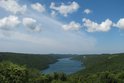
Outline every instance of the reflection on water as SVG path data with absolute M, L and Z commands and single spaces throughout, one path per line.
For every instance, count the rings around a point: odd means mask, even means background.
M 67 74 L 76 73 L 74 72 L 81 70 L 79 69 L 83 69 L 82 68 L 81 62 L 73 60 L 72 60 L 69 58 L 61 58 L 63 59 L 59 59 L 58 62 L 55 63 L 50 65 L 49 68 L 46 69 L 41 72 L 45 73 L 49 74 L 47 73 L 59 72 L 63 72 Z

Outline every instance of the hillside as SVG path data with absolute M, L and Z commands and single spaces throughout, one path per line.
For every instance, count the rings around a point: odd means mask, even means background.
M 12 54 L 14 53 L 8 55 L 6 52 L 4 58 L 3 55 L 1 56 L 0 69 L 0 81 L 3 83 L 7 82 L 8 83 L 124 83 L 124 65 L 123 67 L 124 61 L 124 54 L 111 54 L 93 55 L 82 55 L 73 57 L 74 60 L 79 60 L 83 62 L 81 63 L 85 65 L 85 69 L 83 69 L 74 74 L 68 75 L 67 75 L 63 73 L 44 74 L 40 73 L 42 72 L 35 69 L 33 65 L 33 69 L 30 67 L 26 67 L 22 65 L 20 65 L 10 62 L 10 60 L 17 59 L 14 61 L 18 62 L 16 60 L 20 60 L 19 62 L 23 59 L 24 59 L 26 63 L 26 59 L 23 58 L 27 58 L 27 61 L 31 61 L 32 59 L 29 58 L 29 56 L 30 56 L 35 59 L 33 60 L 38 60 L 40 59 L 38 59 L 32 55 L 22 55 L 20 59 L 20 57 L 16 58 L 17 57 L 16 55 L 18 54 Z M 38 54 L 38 58 L 42 57 L 42 60 L 41 58 L 40 61 L 44 61 L 43 62 L 42 64 L 46 62 L 47 59 L 48 61 L 48 56 L 50 57 L 54 57 L 52 56 L 47 55 L 47 58 L 44 57 L 44 55 L 40 56 Z M 1 60 L 4 59 L 8 61 Z M 12 56 L 14 57 L 11 57 Z
M 47 55 L 43 54 L 45 55 L 35 54 L 30 54 L 16 53 L 5 53 L 1 52 L 0 55 L 0 62 L 5 61 L 10 61 L 17 64 L 24 65 L 25 65 L 30 68 L 35 68 L 40 70 L 48 67 L 49 64 L 56 62 L 59 57 L 57 56 L 51 55 Z
M 85 66 L 85 69 L 78 72 L 80 73 L 77 74 L 84 73 L 82 74 L 89 73 L 93 73 L 105 71 L 119 71 L 124 70 L 124 54 L 123 53 L 121 54 L 109 54 L 95 55 L 85 55 L 79 56 L 72 58 L 74 59 L 82 61 L 82 62 Z

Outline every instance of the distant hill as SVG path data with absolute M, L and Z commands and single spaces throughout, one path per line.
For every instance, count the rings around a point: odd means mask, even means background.
M 43 55 L 29 54 L 11 53 L 0 53 L 0 82 L 3 83 L 7 82 L 8 83 L 124 83 L 124 53 L 116 54 L 110 54 L 92 55 L 82 55 L 73 57 L 72 59 L 81 61 L 85 66 L 85 69 L 79 70 L 81 71 L 74 73 L 76 74 L 67 75 L 63 73 L 56 73 L 45 75 L 47 74 L 42 74 L 41 71 L 38 71 L 33 68 L 35 68 L 39 69 L 43 68 L 48 67 L 48 64 L 55 62 L 59 57 L 56 55 Z M 30 67 L 28 67 L 17 65 L 20 64 L 24 64 L 28 66 Z M 18 63 L 19 64 L 14 64 L 14 63 Z M 62 59 L 62 56 L 61 57 Z
M 73 59 L 78 60 L 79 60 L 85 65 L 85 69 L 78 72 L 78 74 L 94 73 L 98 72 L 107 71 L 119 71 L 124 70 L 124 53 L 120 53 L 116 54 L 108 54 L 94 55 L 82 55 L 74 57 Z
M 26 65 L 27 67 L 39 69 L 40 70 L 48 67 L 49 65 L 50 64 L 56 62 L 59 57 L 57 56 L 53 56 L 45 54 L 44 55 L 38 54 L 30 54 L 16 53 L 1 52 L 0 53 L 0 62 L 5 61 L 10 61 L 17 64 Z

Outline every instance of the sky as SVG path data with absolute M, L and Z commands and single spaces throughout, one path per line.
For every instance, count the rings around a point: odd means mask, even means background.
M 124 0 L 0 0 L 0 52 L 12 52 L 25 53 L 46 54 L 90 54 L 111 53 L 120 53 L 124 52 L 124 8 L 123 6 Z

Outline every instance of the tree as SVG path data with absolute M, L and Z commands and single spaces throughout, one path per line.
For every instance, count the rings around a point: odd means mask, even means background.
M 4 62 L 0 63 L 0 79 L 1 83 L 27 83 L 28 81 L 28 71 L 26 67 L 17 65 L 10 62 Z

